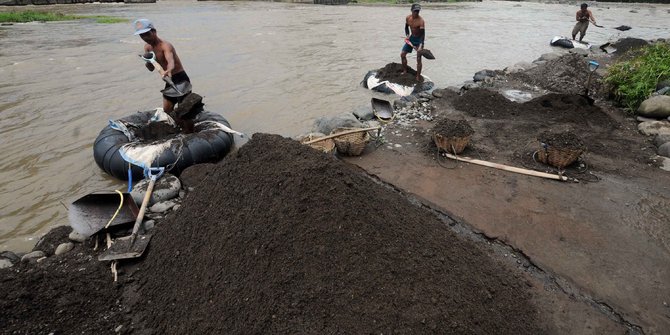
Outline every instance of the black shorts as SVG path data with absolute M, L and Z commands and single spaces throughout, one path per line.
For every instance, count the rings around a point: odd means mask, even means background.
M 180 72 L 172 75 L 171 78 L 174 84 L 177 85 L 180 83 L 185 82 L 189 82 L 190 84 L 190 79 L 184 70 Z M 183 97 L 171 97 L 164 95 L 163 94 L 164 99 L 168 100 L 174 104 L 178 103 Z M 165 88 L 166 89 L 170 88 L 170 85 L 166 83 Z

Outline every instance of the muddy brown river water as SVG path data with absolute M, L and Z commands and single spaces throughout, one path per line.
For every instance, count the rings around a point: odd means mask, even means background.
M 120 16 L 132 20 L 142 16 L 153 20 L 161 37 L 173 43 L 193 83 L 194 91 L 202 95 L 207 109 L 223 114 L 235 129 L 245 133 L 268 132 L 291 136 L 308 131 L 316 118 L 369 107 L 371 92 L 358 85 L 366 72 L 399 60 L 405 14 L 409 14 L 409 6 L 337 6 L 260 2 L 222 2 L 160 1 L 154 5 L 96 4 L 48 7 L 54 10 L 79 14 Z M 91 20 L 18 24 L 0 27 L 0 189 L 0 250 L 28 251 L 38 237 L 52 227 L 68 224 L 66 204 L 89 192 L 125 189 L 125 184 L 106 175 L 95 165 L 92 155 L 92 142 L 108 120 L 160 106 L 162 84 L 156 75 L 146 71 L 137 56 L 142 50 L 142 41 L 134 35 L 131 23 L 99 24 Z M 508 2 L 481 2 L 423 6 L 427 34 L 426 45 L 438 58 L 434 61 L 424 61 L 424 73 L 439 87 L 458 86 L 480 69 L 500 69 L 521 61 L 531 61 L 554 49 L 547 43 L 554 35 L 570 35 L 576 5 Z M 601 44 L 621 37 L 670 38 L 670 5 L 633 5 L 597 3 L 591 9 L 602 28 L 590 27 L 585 39 L 594 44 Z M 634 28 L 624 33 L 611 28 L 625 24 Z

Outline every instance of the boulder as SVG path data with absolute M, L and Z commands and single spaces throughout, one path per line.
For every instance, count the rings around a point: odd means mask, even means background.
M 2 258 L 0 258 L 0 269 L 8 268 L 13 266 L 13 264 L 10 260 Z
M 56 255 L 60 255 L 65 253 L 68 252 L 74 248 L 74 244 L 71 242 L 67 242 L 65 243 L 61 243 L 56 249 L 54 253 Z
M 664 144 L 670 142 L 670 134 L 659 134 L 657 135 L 656 135 L 653 141 L 654 145 L 657 147 L 659 147 Z
M 660 168 L 665 171 L 670 171 L 670 158 L 662 157 L 662 166 L 661 164 Z
M 546 53 L 541 55 L 536 61 L 549 61 L 557 59 L 561 57 L 562 55 L 562 53 L 558 52 L 553 52 L 549 53 Z
M 505 69 L 505 72 L 510 73 L 515 73 L 524 71 L 532 68 L 537 66 L 537 64 L 535 64 L 527 62 L 522 61 L 517 63 L 512 66 Z
M 176 205 L 177 205 L 177 202 L 172 200 L 166 200 L 168 201 L 163 201 L 156 203 L 149 208 L 150 211 L 154 213 L 162 213 L 166 212 L 172 208 Z
M 26 262 L 30 262 L 28 261 L 39 259 L 44 257 L 47 255 L 42 251 L 38 251 L 40 250 L 36 251 L 33 251 L 29 253 L 24 255 L 21 259 L 21 262 L 25 263 Z
M 664 144 L 659 147 L 657 153 L 661 156 L 670 158 L 670 142 Z
M 149 200 L 148 207 L 155 203 L 168 200 L 177 197 L 181 188 L 181 182 L 176 176 L 166 173 L 156 181 L 152 194 Z M 146 193 L 150 181 L 149 178 L 145 178 L 133 186 L 131 193 L 131 195 L 138 206 L 140 206 Z
M 637 110 L 637 114 L 644 117 L 661 119 L 665 118 L 670 117 L 670 96 L 666 95 L 659 95 L 657 96 L 653 96 L 643 101 Z
M 362 121 L 366 121 L 370 120 L 374 118 L 374 114 L 371 108 L 366 107 L 362 107 L 354 111 L 353 114 L 356 118 Z
M 486 80 L 487 77 L 495 77 L 496 75 L 496 73 L 494 71 L 490 70 L 481 70 L 474 74 L 473 78 L 474 82 L 478 82 Z
M 666 121 L 648 121 L 646 122 L 642 122 L 638 124 L 638 130 L 643 134 L 648 136 L 655 135 L 661 135 L 670 134 L 670 122 Z
M 353 128 L 360 128 L 365 126 L 351 113 L 345 113 L 332 117 L 322 117 L 316 120 L 313 127 L 313 131 L 322 133 L 326 134 L 330 134 L 335 129 L 344 127 Z

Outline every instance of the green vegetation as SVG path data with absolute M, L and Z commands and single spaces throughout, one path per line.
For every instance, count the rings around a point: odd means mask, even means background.
M 128 22 L 128 20 L 124 18 L 113 17 L 109 16 L 87 16 L 63 14 L 62 13 L 44 12 L 27 10 L 25 11 L 20 11 L 4 12 L 0 13 L 0 23 L 4 23 L 8 22 L 15 23 L 21 23 L 39 21 L 39 22 L 56 21 L 66 21 L 84 19 L 94 19 L 98 23 L 113 23 Z
M 664 43 L 658 43 L 640 49 L 633 54 L 631 58 L 613 64 L 609 69 L 605 82 L 609 85 L 616 97 L 616 100 L 630 110 L 635 111 L 639 106 L 655 89 L 658 82 L 670 77 L 670 44 Z

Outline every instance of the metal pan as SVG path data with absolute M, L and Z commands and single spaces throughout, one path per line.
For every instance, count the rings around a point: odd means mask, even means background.
M 376 117 L 383 121 L 390 121 L 393 117 L 393 107 L 389 101 L 375 98 L 372 98 L 371 101 L 373 113 Z
M 76 232 L 84 236 L 89 237 L 104 229 L 107 224 L 119 207 L 121 203 L 121 196 L 117 193 L 93 193 L 84 196 L 73 202 L 69 208 L 68 213 L 69 223 Z M 123 197 L 123 202 L 119 211 L 114 220 L 110 223 L 110 227 L 133 223 L 139 213 L 139 209 L 129 193 L 122 193 Z

